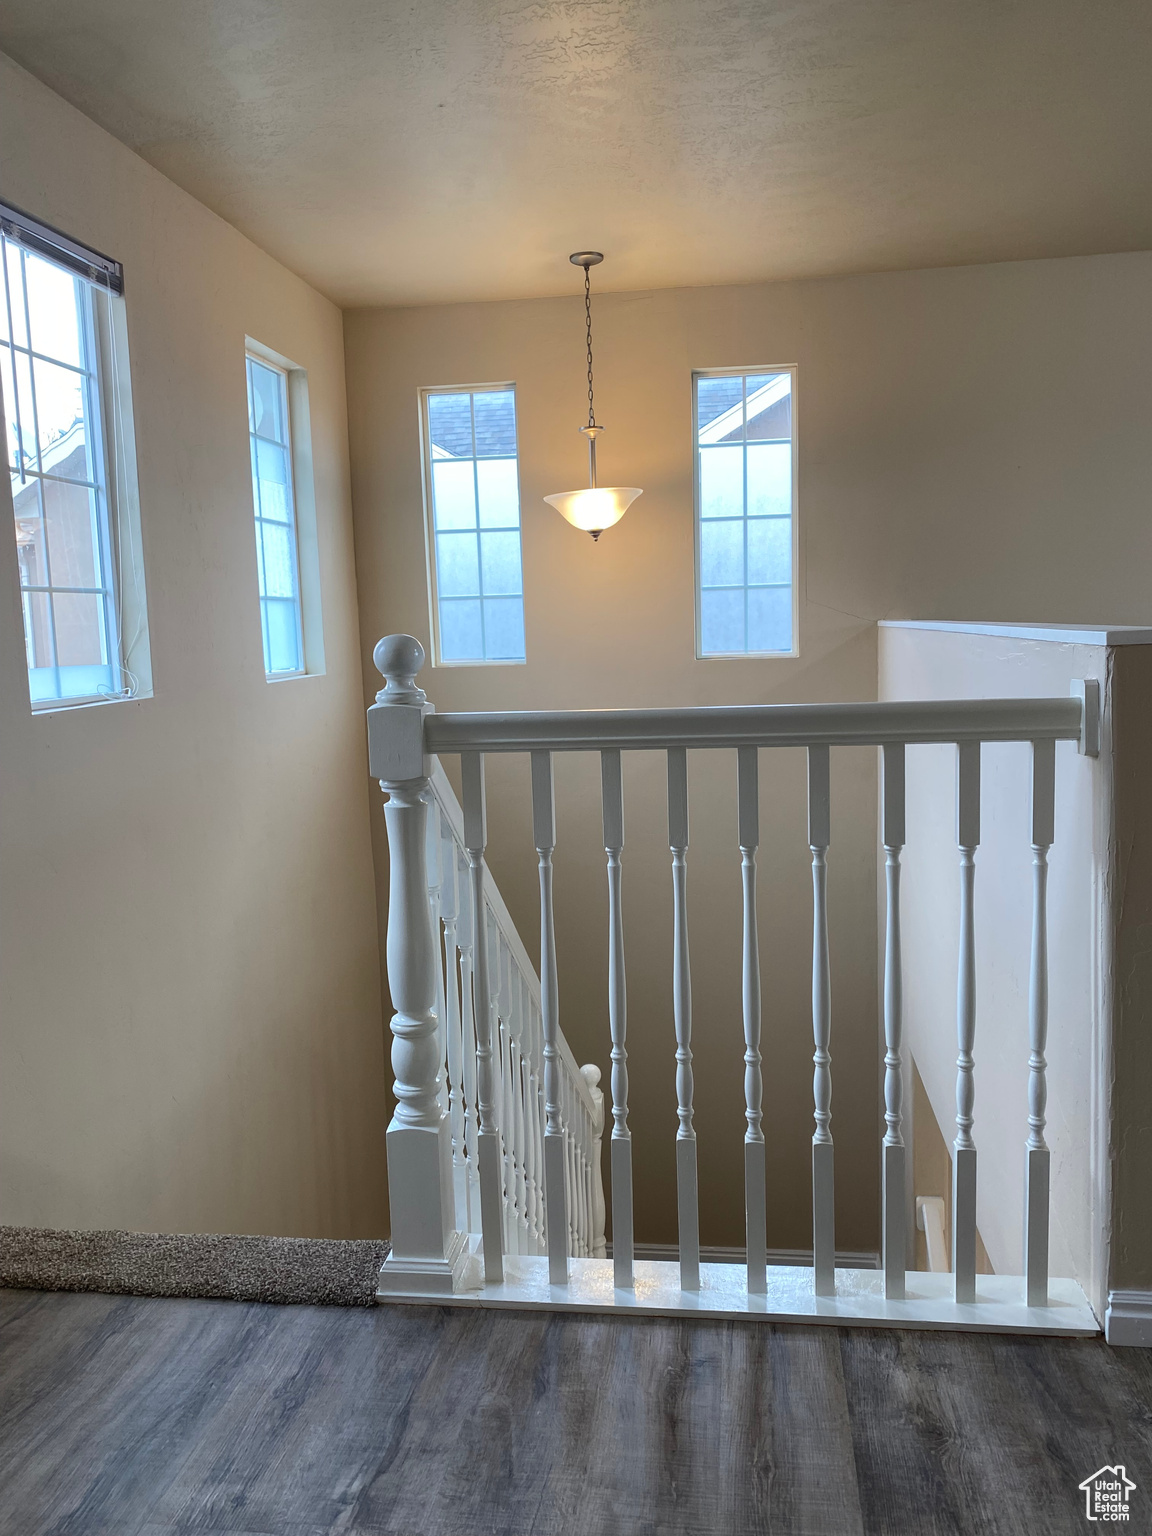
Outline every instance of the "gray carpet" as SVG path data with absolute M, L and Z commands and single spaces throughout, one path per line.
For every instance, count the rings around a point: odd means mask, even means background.
M 10 1288 L 319 1305 L 374 1306 L 379 1269 L 390 1247 L 387 1240 L 333 1240 L 234 1235 L 179 1235 L 100 1231 L 83 1232 L 0 1226 L 0 1286 Z

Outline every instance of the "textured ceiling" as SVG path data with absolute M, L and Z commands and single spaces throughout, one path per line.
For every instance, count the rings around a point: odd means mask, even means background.
M 1152 4 L 1143 0 L 416 0 L 0 0 L 0 47 L 271 253 L 345 306 L 569 293 L 580 284 L 566 253 L 591 246 L 609 253 L 596 285 L 616 290 L 1152 248 Z

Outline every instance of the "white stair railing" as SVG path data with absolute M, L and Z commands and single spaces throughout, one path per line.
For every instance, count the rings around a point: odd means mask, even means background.
M 489 987 L 488 1000 L 493 1057 L 494 1115 L 500 1138 L 499 1180 L 503 1253 L 538 1254 L 546 1252 L 543 1170 L 544 1045 L 539 980 L 501 896 L 485 865 L 483 883 Z M 442 954 L 437 965 L 438 1017 L 444 1021 L 445 1084 L 440 1107 L 447 1108 L 451 1138 L 456 1228 L 476 1236 L 482 1233 L 477 1124 L 474 958 L 476 924 L 463 812 L 441 764 L 434 759 L 429 777 L 426 862 L 432 927 L 441 934 Z M 595 1223 L 598 1184 L 600 1210 L 604 1205 L 598 1151 L 603 1119 L 603 1096 L 598 1087 L 600 1069 L 592 1064 L 579 1067 L 563 1034 L 558 1036 L 558 1060 L 563 1088 L 561 1127 L 571 1168 L 569 1206 L 574 1214 L 567 1245 L 570 1256 L 588 1256 L 604 1244 L 604 1222 Z
M 546 1033 L 540 981 L 483 858 L 486 843 L 481 759 L 465 761 L 465 809 L 461 808 L 440 763 L 424 754 L 421 729 L 428 706 L 414 679 L 425 656 L 410 637 L 394 637 L 377 647 L 377 662 L 389 681 L 370 714 L 372 770 L 389 796 L 385 807 L 390 857 L 387 969 L 394 1003 L 392 1062 L 398 1108 L 387 1135 L 392 1250 L 381 1274 L 381 1292 L 451 1294 L 476 1282 L 469 1238 L 482 1238 L 485 1280 L 497 1284 L 504 1278 L 504 1256 L 544 1254 L 550 1241 L 568 1258 L 603 1256 L 605 1207 L 599 1160 L 604 1111 L 598 1066 L 579 1066 L 558 1026 Z M 556 1177 L 563 1196 L 552 1202 L 545 1200 L 545 1122 L 551 1106 Z M 555 987 L 553 952 L 547 959 Z
M 398 1110 L 388 1133 L 394 1253 L 385 1265 L 381 1288 L 424 1293 L 462 1283 L 459 1253 L 468 1233 L 482 1233 L 485 1283 L 499 1300 L 575 1305 L 571 1258 L 598 1258 L 605 1250 L 599 1147 L 604 1114 L 598 1068 L 578 1069 L 561 1032 L 551 877 L 555 830 L 552 754 L 558 750 L 600 753 L 609 903 L 608 1021 L 611 1037 L 613 1262 L 605 1264 L 615 1306 L 670 1307 L 975 1326 L 977 1152 L 974 1127 L 976 855 L 980 839 L 980 748 L 984 742 L 1030 742 L 1033 748 L 1032 845 L 1034 866 L 1028 1103 L 1020 1107 L 1025 1155 L 1025 1250 L 1017 1297 L 995 1276 L 996 1326 L 1015 1326 L 1017 1304 L 1037 1328 L 1036 1309 L 1048 1307 L 1049 1153 L 1044 1138 L 1047 996 L 1046 860 L 1053 838 L 1054 742 L 1071 739 L 1091 751 L 1100 705 L 1095 683 L 1079 684 L 1072 697 L 638 710 L 436 715 L 414 683 L 424 652 L 410 636 L 383 639 L 374 655 L 388 682 L 368 716 L 372 771 L 391 797 L 387 806 L 391 869 L 388 962 L 397 1014 L 393 1024 Z M 950 1293 L 910 1289 L 902 1079 L 900 859 L 905 842 L 905 752 L 927 742 L 957 746 L 957 831 L 961 884 L 957 995 L 957 1106 L 953 1169 Z M 808 837 L 812 852 L 813 1254 L 808 1303 L 773 1295 L 785 1282 L 766 1263 L 759 959 L 755 932 L 758 749 L 802 745 L 808 756 Z M 864 1298 L 863 1271 L 851 1271 L 843 1295 L 835 1262 L 832 1005 L 826 881 L 832 838 L 830 751 L 846 745 L 882 748 L 881 840 L 885 853 L 883 1220 L 880 1291 Z M 743 1301 L 732 1298 L 729 1266 L 701 1265 L 693 1093 L 687 891 L 687 751 L 696 747 L 737 751 L 738 843 L 744 903 L 743 970 L 746 1255 Z M 634 1256 L 623 917 L 619 898 L 624 822 L 620 752 L 657 750 L 666 753 L 673 896 L 673 1019 L 676 1063 L 679 1266 L 675 1299 L 654 1262 L 641 1299 Z M 484 754 L 521 751 L 531 757 L 533 832 L 539 867 L 542 975 L 538 981 L 485 865 Z M 508 1287 L 502 1253 L 547 1256 L 547 1293 Z M 444 965 L 432 968 L 413 904 L 421 881 L 443 945 Z M 1078 1286 L 1058 1281 L 1068 1332 L 1095 1327 Z M 465 796 L 462 812 L 435 758 L 460 753 Z M 428 804 L 439 821 L 428 834 L 427 868 L 408 825 Z M 433 1206 L 443 1235 L 418 1282 L 415 1243 L 427 1243 Z M 586 1305 L 604 1306 L 602 1281 L 579 1273 Z M 403 1230 L 419 1180 L 421 1217 Z M 416 1156 L 415 1128 L 438 1149 Z

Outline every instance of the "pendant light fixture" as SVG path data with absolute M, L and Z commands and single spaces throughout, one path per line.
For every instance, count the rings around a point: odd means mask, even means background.
M 597 482 L 596 439 L 605 429 L 596 423 L 594 409 L 592 332 L 590 293 L 590 268 L 604 260 L 602 253 L 589 251 L 571 254 L 570 263 L 584 268 L 587 348 L 588 424 L 579 430 L 587 437 L 589 450 L 589 489 L 547 495 L 544 499 L 575 527 L 590 533 L 595 542 L 602 532 L 619 521 L 633 501 L 643 492 L 635 487 L 600 487 Z

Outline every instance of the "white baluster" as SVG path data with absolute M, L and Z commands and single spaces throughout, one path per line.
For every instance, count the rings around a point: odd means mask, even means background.
M 468 1201 L 463 1082 L 462 1022 L 457 955 L 458 939 L 459 896 L 456 848 L 445 818 L 440 829 L 440 910 L 443 927 L 445 996 L 446 1000 L 444 1019 L 447 1038 L 447 1061 L 449 1088 L 449 1117 L 452 1134 L 453 1178 L 456 1206 L 456 1224 L 462 1230 L 468 1230 Z M 433 804 L 429 815 L 438 823 L 442 822 L 440 808 Z
M 581 1256 L 580 1235 L 580 1218 L 578 1190 L 576 1134 L 573 1119 L 570 1085 L 565 1076 L 564 1098 L 565 1122 L 567 1129 L 567 1140 L 568 1207 L 570 1215 L 570 1256 Z
M 573 1180 L 573 1140 L 571 1128 L 569 1094 L 566 1076 L 561 1077 L 560 1099 L 560 1115 L 564 1135 L 565 1207 L 568 1218 L 566 1245 L 568 1257 L 577 1255 L 577 1217 L 575 1207 Z
M 429 809 L 425 819 L 425 853 L 428 883 L 427 897 L 431 925 L 437 952 L 435 1009 L 438 1020 L 445 1021 L 446 983 L 444 969 L 439 957 L 441 950 L 441 877 L 440 860 L 441 846 L 438 808 L 429 786 L 422 795 Z M 445 1053 L 441 1066 L 441 1105 L 445 1113 L 449 1113 L 449 1078 L 447 1058 L 447 1031 L 442 1027 L 440 1031 L 441 1047 Z
M 509 955 L 510 1016 L 512 1039 L 512 1073 L 514 1140 L 514 1164 L 516 1179 L 516 1203 L 520 1253 L 528 1253 L 527 1180 L 527 1163 L 525 1101 L 523 1089 L 523 1025 L 517 972 Z
M 498 958 L 495 974 L 496 985 L 494 1003 L 499 1020 L 501 1049 L 500 1057 L 501 1109 L 500 1120 L 503 1148 L 505 1233 L 508 1253 L 518 1253 L 516 1209 L 515 1128 L 511 1026 L 507 980 L 509 959 L 507 946 L 493 918 L 490 941 Z
M 534 1111 L 536 1119 L 537 1163 L 539 1174 L 540 1200 L 538 1214 L 540 1245 L 537 1252 L 547 1253 L 548 1229 L 546 1174 L 546 1162 L 544 1148 L 546 1117 L 544 1086 L 543 1026 L 541 1010 L 533 999 L 532 1015 L 535 1042 L 534 1055 L 536 1065 L 534 1091 Z
M 535 1195 L 532 1252 L 538 1254 L 546 1252 L 545 1237 L 545 1211 L 542 1086 L 542 1035 L 539 1012 L 530 989 L 526 983 L 526 1013 L 530 1035 L 529 1111 Z
M 581 1130 L 581 1210 L 583 1230 L 583 1240 L 586 1257 L 592 1255 L 592 1202 L 590 1150 L 592 1137 L 591 1130 L 591 1118 L 586 1109 L 582 1109 L 579 1119 Z
M 429 910 L 426 829 L 430 763 L 423 751 L 424 694 L 414 682 L 425 655 L 418 641 L 409 636 L 391 636 L 378 643 L 373 658 L 387 681 L 368 717 L 370 767 L 389 797 L 385 809 L 390 862 L 387 955 L 389 987 L 396 1012 L 391 1020 L 395 1112 L 386 1137 L 392 1249 L 380 1275 L 381 1289 L 449 1293 L 459 1285 L 467 1256 L 465 1235 L 455 1228 L 450 1126 L 441 1104 L 443 1043 L 436 1007 L 439 946 L 433 933 Z
M 811 746 L 808 750 L 809 786 L 809 842 L 812 854 L 813 916 L 812 1008 L 814 1047 L 814 1075 L 813 1084 L 815 1128 L 812 1151 L 814 1286 L 817 1295 L 835 1295 L 834 1146 L 830 1130 L 831 1076 L 830 1037 L 831 1023 L 830 972 L 827 909 L 827 854 L 830 843 L 830 762 L 828 746 Z
M 953 1172 L 953 1264 L 956 1301 L 973 1303 L 976 1293 L 976 1200 L 977 1156 L 972 1134 L 974 1099 L 973 1055 L 976 1021 L 976 990 L 974 908 L 975 853 L 980 841 L 980 742 L 962 742 L 957 749 L 957 817 L 961 878 L 960 926 L 957 993 L 957 1134 L 954 1145 Z
M 885 1084 L 885 1133 L 883 1143 L 883 1257 L 886 1298 L 896 1300 L 905 1298 L 907 1247 L 906 1151 L 902 1131 L 902 979 L 900 901 L 900 858 L 905 839 L 905 745 L 888 743 L 882 747 L 882 838 L 886 859 L 886 918 L 884 971 Z
M 628 1079 L 626 1037 L 626 983 L 622 905 L 622 876 L 621 865 L 624 842 L 621 754 L 617 749 L 601 753 L 603 826 L 607 863 L 609 906 L 609 950 L 608 997 L 611 1040 L 611 1085 L 613 1124 L 611 1139 L 611 1175 L 613 1238 L 613 1275 L 615 1288 L 633 1288 L 634 1248 L 632 1151 L 628 1117 Z
M 531 757 L 534 840 L 539 862 L 541 925 L 541 992 L 544 1051 L 546 1116 L 545 1143 L 545 1176 L 548 1225 L 549 1283 L 566 1285 L 568 1276 L 567 1256 L 568 1206 L 566 1187 L 566 1161 L 560 1099 L 560 1064 L 557 1043 L 559 1031 L 559 1004 L 552 885 L 552 858 L 555 842 L 554 790 L 551 752 L 533 750 Z
M 463 809 L 472 894 L 471 906 L 474 952 L 474 1020 L 476 1036 L 477 1097 L 479 1125 L 477 1138 L 485 1280 L 492 1285 L 503 1281 L 503 1221 L 500 1158 L 500 1140 L 496 1111 L 496 1092 L 486 906 L 484 896 L 486 825 L 483 755 L 476 753 L 461 753 Z
M 567 1090 L 566 1094 L 569 1131 L 569 1138 L 571 1207 L 573 1220 L 573 1253 L 584 1257 L 583 1240 L 583 1212 L 581 1206 L 580 1180 L 579 1105 L 574 1088 L 566 1075 Z
M 761 1001 L 757 921 L 756 856 L 759 840 L 758 782 L 758 753 L 756 747 L 738 748 L 738 820 L 743 898 L 742 968 L 742 995 L 745 1048 L 745 1182 L 747 1289 L 754 1294 L 766 1294 L 766 1150 L 762 1126 Z
M 1043 1306 L 1048 1304 L 1050 1155 L 1044 1136 L 1046 1104 L 1046 1047 L 1048 1014 L 1047 858 L 1054 836 L 1055 791 L 1055 742 L 1050 740 L 1033 743 L 1032 842 L 1033 862 L 1033 911 L 1029 999 L 1030 1058 L 1029 1063 L 1029 1133 L 1026 1149 L 1025 1225 L 1025 1253 L 1026 1301 L 1028 1306 Z
M 472 908 L 472 895 L 466 858 L 457 853 L 459 908 L 457 935 L 460 958 L 461 1040 L 465 1148 L 467 1157 L 467 1231 L 480 1232 L 480 1193 L 477 1130 L 477 1072 L 473 993 L 474 982 L 473 975 L 474 927 Z
M 498 1025 L 499 1058 L 498 1063 L 499 1102 L 498 1119 L 502 1141 L 503 1212 L 506 1252 L 517 1254 L 515 1213 L 514 1130 L 514 1113 L 510 1082 L 510 1041 L 504 981 L 507 956 L 506 946 L 493 916 L 489 911 L 490 946 L 497 959 L 493 972 L 493 1006 Z
M 673 996 L 677 1069 L 678 1128 L 676 1145 L 680 1276 L 682 1290 L 700 1289 L 700 1256 L 696 1140 L 693 1122 L 693 1101 L 694 1091 L 691 1043 L 691 992 L 686 899 L 686 857 L 689 839 L 686 749 L 673 747 L 667 752 L 669 839 L 672 861 L 674 919 L 673 950 Z
M 604 1094 L 600 1087 L 601 1071 L 596 1064 L 585 1064 L 580 1070 L 588 1085 L 595 1109 L 591 1127 L 592 1143 L 590 1174 L 592 1225 L 592 1257 L 603 1258 L 606 1254 L 606 1207 L 602 1175 L 602 1139 L 605 1122 L 605 1107 Z
M 535 1142 L 532 1100 L 532 1065 L 533 1055 L 532 1022 L 529 998 L 524 979 L 518 968 L 512 974 L 521 1033 L 520 1076 L 518 1083 L 518 1092 L 522 1106 L 526 1245 L 524 1252 L 535 1253 L 537 1202 Z

